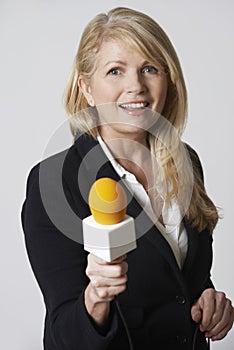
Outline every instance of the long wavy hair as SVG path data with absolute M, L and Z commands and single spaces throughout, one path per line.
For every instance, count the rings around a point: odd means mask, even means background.
M 96 58 L 102 43 L 106 40 L 121 40 L 129 45 L 146 59 L 167 75 L 168 88 L 165 104 L 161 114 L 172 127 L 170 130 L 176 130 L 177 136 L 181 136 L 186 125 L 187 113 L 187 93 L 182 71 L 175 49 L 163 29 L 149 16 L 141 12 L 129 8 L 120 7 L 110 10 L 107 14 L 101 13 L 88 23 L 82 35 L 65 93 L 64 100 L 66 110 L 70 118 L 71 131 L 74 136 L 79 132 L 86 132 L 96 138 L 98 132 L 93 119 L 87 111 L 90 107 L 78 84 L 78 80 L 81 75 L 88 85 L 95 70 Z M 218 213 L 215 206 L 207 194 L 204 185 L 202 170 L 198 156 L 189 146 L 183 147 L 176 137 L 172 137 L 173 132 L 166 133 L 170 146 L 153 132 L 148 132 L 148 141 L 154 167 L 155 183 L 158 178 L 158 169 L 160 168 L 164 181 L 167 185 L 164 194 L 164 198 L 169 201 L 175 198 L 180 199 L 181 205 L 187 218 L 200 232 L 207 228 L 211 234 L 218 220 Z M 188 205 L 184 205 L 184 195 L 180 196 L 181 190 L 185 194 L 189 185 L 188 178 L 193 179 L 191 194 Z M 180 156 L 187 152 L 192 165 L 192 175 L 189 170 L 188 157 Z M 181 182 L 181 173 L 183 178 Z

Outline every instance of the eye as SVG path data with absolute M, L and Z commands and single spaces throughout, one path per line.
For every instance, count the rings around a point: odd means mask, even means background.
M 108 71 L 108 75 L 119 75 L 120 73 L 120 69 L 118 68 L 113 68 Z
M 143 73 L 145 73 L 158 74 L 159 72 L 160 71 L 156 68 L 152 66 L 147 66 L 142 69 Z

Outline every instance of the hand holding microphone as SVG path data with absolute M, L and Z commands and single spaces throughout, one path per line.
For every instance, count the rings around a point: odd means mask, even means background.
M 86 269 L 86 273 L 90 280 L 90 282 L 85 291 L 85 305 L 87 310 L 89 314 L 97 324 L 102 326 L 107 322 L 109 315 L 110 307 L 110 303 L 115 297 L 121 293 L 126 289 L 127 277 L 128 264 L 124 260 L 126 257 L 126 255 L 122 256 L 111 262 L 107 262 L 91 253 L 88 256 L 88 264 Z
M 126 259 L 126 255 L 120 257 L 111 262 L 107 262 L 104 260 L 92 254 L 89 254 L 88 259 L 88 263 L 86 273 L 90 280 L 90 284 L 92 288 L 93 298 L 97 302 L 108 302 L 114 299 L 115 296 L 121 293 L 126 289 L 127 275 L 128 265 L 126 261 L 123 261 Z

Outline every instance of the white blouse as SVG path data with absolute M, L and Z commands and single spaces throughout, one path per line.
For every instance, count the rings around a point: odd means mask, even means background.
M 183 223 L 181 213 L 178 205 L 174 200 L 169 204 L 166 202 L 164 202 L 162 210 L 162 216 L 164 224 L 163 226 L 157 218 L 152 207 L 150 199 L 147 193 L 141 183 L 139 183 L 134 174 L 129 172 L 117 162 L 111 153 L 109 149 L 105 143 L 102 139 L 98 134 L 97 139 L 102 149 L 111 163 L 117 173 L 133 195 L 142 207 L 169 244 L 173 252 L 179 267 L 181 269 L 185 260 L 187 252 L 188 246 L 188 242 L 186 230 Z

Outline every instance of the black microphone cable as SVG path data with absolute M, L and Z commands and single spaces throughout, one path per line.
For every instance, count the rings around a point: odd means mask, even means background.
M 193 339 L 192 350 L 196 350 L 195 346 L 196 346 L 197 335 L 199 330 L 200 325 L 198 324 L 196 327 L 193 337 Z M 208 338 L 208 339 L 207 346 L 208 344 L 207 350 L 210 350 L 210 338 Z
M 134 350 L 131 337 L 127 324 L 120 307 L 119 303 L 117 299 L 114 299 L 114 301 L 116 305 L 118 312 L 123 323 L 127 336 L 129 345 L 129 349 L 132 350 Z

